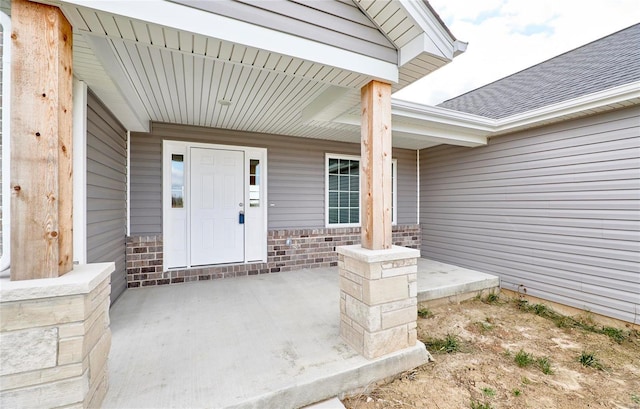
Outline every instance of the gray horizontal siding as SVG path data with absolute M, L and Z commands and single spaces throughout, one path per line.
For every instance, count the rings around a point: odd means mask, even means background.
M 332 0 L 316 1 L 290 0 L 265 1 L 229 0 L 208 1 L 190 0 L 174 0 L 173 2 L 290 34 L 300 37 L 320 42 L 389 62 L 397 64 L 397 51 L 391 43 L 367 17 L 352 3 Z
M 358 144 L 283 136 L 247 133 L 207 128 L 154 123 L 151 135 L 134 133 L 131 137 L 131 235 L 149 235 L 162 233 L 162 205 L 161 201 L 162 185 L 162 157 L 161 152 L 163 139 L 191 141 L 227 145 L 247 146 L 268 148 L 268 203 L 273 205 L 268 208 L 268 229 L 301 228 L 319 228 L 325 226 L 325 192 L 324 187 L 325 153 L 360 155 L 360 148 Z M 417 211 L 416 168 L 416 151 L 394 149 L 393 156 L 398 162 L 398 224 L 415 224 Z
M 448 146 L 440 146 L 420 151 L 422 256 L 498 275 L 504 288 L 515 290 L 526 288 L 527 294 L 631 322 L 640 322 L 640 120 L 640 109 L 635 107 L 495 138 L 488 146 L 474 149 Z
M 126 289 L 125 241 L 126 237 L 126 130 L 98 99 L 93 93 L 89 91 L 87 114 L 87 262 L 115 262 L 115 269 L 111 277 L 111 298 L 112 302 Z

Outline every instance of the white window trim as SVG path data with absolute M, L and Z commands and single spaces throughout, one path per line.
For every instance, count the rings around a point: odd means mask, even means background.
M 361 227 L 361 223 L 329 223 L 329 175 L 328 171 L 329 167 L 329 159 L 334 159 L 357 160 L 361 163 L 361 156 L 356 155 L 352 155 L 329 153 L 325 153 L 324 180 L 324 186 L 325 200 L 324 204 L 325 218 L 325 228 L 346 228 Z M 394 170 L 395 177 L 392 179 L 393 187 L 393 194 L 392 201 L 393 205 L 392 224 L 393 226 L 397 225 L 397 214 L 398 204 L 397 197 L 398 189 L 397 191 L 398 172 L 397 159 L 392 159 L 392 166 Z M 360 210 L 361 208 L 360 196 L 362 187 L 360 183 L 359 190 L 359 194 Z M 363 180 L 360 177 L 360 182 Z
M 87 258 L 87 148 L 87 106 L 88 100 L 86 83 L 74 77 L 73 82 L 73 109 L 72 113 L 73 121 L 72 131 L 73 135 L 73 247 L 73 254 L 74 262 L 78 264 L 87 264 Z

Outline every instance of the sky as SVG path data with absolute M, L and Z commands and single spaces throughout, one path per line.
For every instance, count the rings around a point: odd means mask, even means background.
M 632 25 L 640 22 L 640 0 L 428 0 L 457 39 L 468 43 L 467 50 L 447 65 L 393 95 L 397 98 L 430 105 L 434 105 L 477 88 Z

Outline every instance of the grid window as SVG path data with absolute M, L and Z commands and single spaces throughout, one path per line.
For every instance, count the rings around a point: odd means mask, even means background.
M 326 159 L 326 171 L 327 225 L 356 226 L 360 226 L 360 181 L 359 168 L 360 162 L 359 157 L 336 155 L 328 154 Z M 395 159 L 392 163 L 392 214 L 393 222 L 395 222 L 396 193 L 395 191 L 396 165 Z

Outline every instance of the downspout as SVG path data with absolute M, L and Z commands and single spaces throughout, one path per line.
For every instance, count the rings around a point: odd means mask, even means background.
M 5 13 L 0 11 L 0 23 L 3 29 L 2 49 L 2 160 L 2 255 L 0 258 L 0 271 L 4 271 L 10 267 L 11 228 L 10 219 L 10 200 L 11 196 L 10 189 L 10 125 L 11 77 L 10 73 L 11 65 L 11 18 Z

